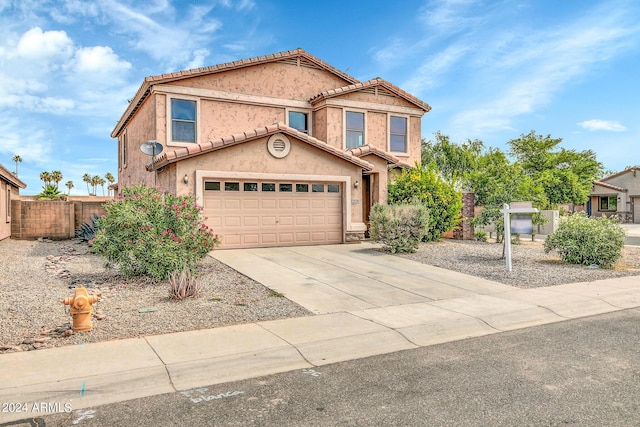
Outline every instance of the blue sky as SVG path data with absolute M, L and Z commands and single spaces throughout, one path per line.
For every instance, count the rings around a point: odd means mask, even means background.
M 593 149 L 606 168 L 617 171 L 640 162 L 640 2 L 633 0 L 452 0 L 352 1 L 222 0 L 156 1 L 110 0 L 0 0 L 0 162 L 11 171 L 16 167 L 10 158 L 20 154 L 19 177 L 29 186 L 20 194 L 37 194 L 43 187 L 38 175 L 43 171 L 59 170 L 76 185 L 71 194 L 88 194 L 81 175 L 117 174 L 117 146 L 110 133 L 145 76 L 221 63 L 300 47 L 362 81 L 380 76 L 433 106 L 422 122 L 423 137 L 432 138 L 436 130 L 448 135 L 455 143 L 478 138 L 486 145 L 505 149 L 507 141 L 530 131 L 563 139 L 562 147 L 580 150 Z

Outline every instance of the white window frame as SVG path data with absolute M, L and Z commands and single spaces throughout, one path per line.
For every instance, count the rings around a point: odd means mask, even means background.
M 345 150 L 359 147 L 358 146 L 352 147 L 347 147 L 347 121 L 346 117 L 348 112 L 358 113 L 362 113 L 364 118 L 363 119 L 364 123 L 363 124 L 363 140 L 361 146 L 367 145 L 366 139 L 367 137 L 367 110 L 356 109 L 352 108 L 344 108 L 343 111 L 343 149 Z
M 306 134 L 310 136 L 312 136 L 312 114 L 311 110 L 295 108 L 285 108 L 285 122 L 287 126 L 292 127 L 289 122 L 289 113 L 292 112 L 296 112 L 306 114 L 307 118 L 307 129 L 308 127 Z
M 119 169 L 120 171 L 127 168 L 128 146 L 127 129 L 126 131 L 126 127 L 121 134 L 119 138 L 118 144 L 119 150 Z
M 387 116 L 387 150 L 388 152 L 398 156 L 404 156 L 408 157 L 410 154 L 410 116 L 401 114 L 393 114 L 389 113 Z M 391 151 L 391 117 L 404 118 L 406 121 L 406 142 L 405 140 L 406 147 L 406 151 Z
M 10 223 L 11 221 L 11 187 L 8 183 L 7 185 L 6 200 L 7 205 L 6 208 L 6 223 Z
M 174 95 L 168 94 L 166 104 L 166 122 L 167 146 L 189 147 L 199 143 L 200 129 L 201 118 L 200 115 L 201 108 L 200 107 L 200 98 L 186 95 Z M 173 141 L 172 128 L 172 117 L 171 104 L 173 99 L 178 100 L 195 101 L 196 105 L 195 142 L 187 142 Z

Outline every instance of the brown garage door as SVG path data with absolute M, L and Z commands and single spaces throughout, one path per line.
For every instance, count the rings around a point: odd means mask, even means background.
M 213 228 L 214 232 L 222 236 L 221 248 L 237 248 L 342 243 L 342 191 L 340 183 L 311 182 L 273 181 L 214 179 L 206 179 L 204 185 L 204 213 L 207 225 Z

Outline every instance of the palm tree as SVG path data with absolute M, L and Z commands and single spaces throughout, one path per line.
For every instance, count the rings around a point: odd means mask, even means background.
M 82 178 L 83 182 L 85 182 L 87 185 L 87 192 L 90 196 L 91 193 L 89 188 L 89 184 L 91 184 L 91 176 L 87 173 L 85 173 Z
M 97 181 L 99 186 L 100 185 L 102 189 L 102 195 L 104 196 L 105 191 L 104 190 L 104 186 L 106 182 L 107 181 L 103 178 L 101 177 L 97 177 L 99 178 Z
M 14 161 L 16 163 L 15 176 L 18 176 L 18 164 L 22 162 L 22 158 L 18 155 L 14 155 L 12 159 L 12 161 Z
M 115 181 L 115 179 L 113 175 L 109 172 L 107 173 L 106 173 L 104 177 L 109 183 L 109 185 L 113 184 Z M 108 194 L 109 196 L 111 191 L 108 187 Z
M 45 171 L 40 173 L 40 178 L 45 184 L 45 186 L 49 186 L 51 182 L 51 175 L 49 172 Z
M 91 176 L 90 181 L 93 187 L 93 195 L 97 195 L 97 186 L 100 185 L 100 180 L 102 180 L 102 178 L 98 175 L 96 175 L 92 177 Z
M 68 195 L 70 195 L 70 190 L 75 187 L 74 186 L 73 181 L 67 181 L 65 185 L 68 189 Z
M 55 188 L 58 189 L 59 187 L 59 182 L 61 182 L 63 178 L 63 176 L 61 172 L 57 170 L 53 170 L 51 174 L 51 182 L 52 180 L 55 184 Z

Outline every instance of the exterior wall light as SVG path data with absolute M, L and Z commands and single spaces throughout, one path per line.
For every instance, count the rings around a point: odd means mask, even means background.
M 184 178 L 183 176 L 183 181 L 186 186 L 189 182 L 189 178 L 187 174 L 185 172 Z
M 354 188 L 357 189 L 359 188 L 359 182 L 357 179 L 354 183 Z

